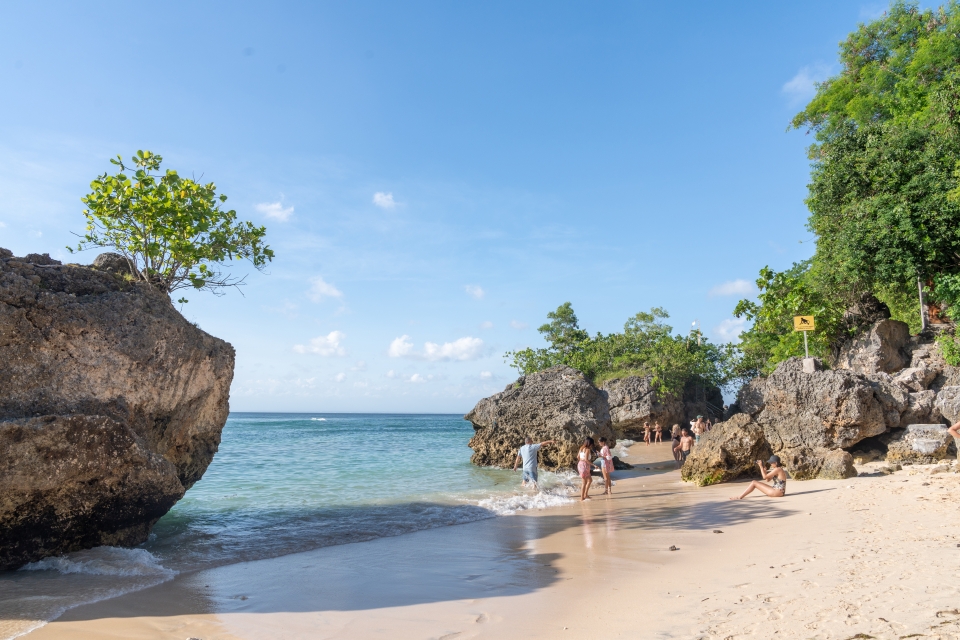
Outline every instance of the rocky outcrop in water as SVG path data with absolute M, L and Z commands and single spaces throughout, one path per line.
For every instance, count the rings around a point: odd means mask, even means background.
M 202 476 L 218 447 L 228 411 L 228 398 L 234 363 L 234 348 L 183 319 L 164 294 L 124 278 L 121 263 L 98 259 L 98 268 L 62 265 L 42 254 L 15 259 L 7 250 L 0 251 L 0 421 L 0 569 L 9 569 L 39 558 L 103 544 L 132 545 L 145 540 L 153 524 Z
M 482 400 L 464 418 L 472 423 L 475 433 L 468 445 L 474 450 L 472 463 L 483 466 L 512 467 L 525 437 L 530 436 L 536 441 L 556 440 L 558 444 L 542 448 L 540 452 L 540 466 L 547 469 L 572 468 L 576 462 L 577 450 L 585 437 L 607 437 L 614 445 L 615 435 L 611 427 L 610 412 L 605 395 L 593 385 L 577 370 L 567 366 L 559 365 L 543 371 L 521 377 L 502 392 Z

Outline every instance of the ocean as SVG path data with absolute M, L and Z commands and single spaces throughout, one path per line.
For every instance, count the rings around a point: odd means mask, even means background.
M 220 449 L 202 479 L 157 523 L 148 541 L 136 549 L 102 547 L 39 561 L 14 572 L 0 573 L 0 639 L 18 637 L 72 607 L 162 583 L 178 574 L 234 563 L 290 554 L 326 546 L 358 542 L 572 503 L 580 482 L 573 472 L 541 473 L 541 492 L 521 489 L 519 472 L 477 467 L 470 463 L 472 426 L 458 415 L 231 413 L 224 429 Z M 619 443 L 615 453 L 623 457 L 627 443 Z

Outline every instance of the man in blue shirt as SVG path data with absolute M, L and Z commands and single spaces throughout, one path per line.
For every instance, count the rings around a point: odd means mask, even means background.
M 523 467 L 522 486 L 526 486 L 528 481 L 535 487 L 537 486 L 538 476 L 538 451 L 542 446 L 555 443 L 551 440 L 545 441 L 538 444 L 534 444 L 532 438 L 528 436 L 525 440 L 525 445 L 520 447 L 518 455 L 515 461 L 513 470 L 517 471 L 517 466 L 522 459 Z

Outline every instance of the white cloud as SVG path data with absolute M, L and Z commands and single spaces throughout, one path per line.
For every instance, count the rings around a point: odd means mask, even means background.
M 816 94 L 816 83 L 823 82 L 831 75 L 831 67 L 823 64 L 817 64 L 806 66 L 799 70 L 796 75 L 784 84 L 781 89 L 782 93 L 787 96 L 792 105 L 808 101 Z
M 309 345 L 295 345 L 294 350 L 298 353 L 312 353 L 323 357 L 336 356 L 342 356 L 346 355 L 346 351 L 340 344 L 346 336 L 343 332 L 334 330 L 326 336 L 321 336 L 311 339 Z
M 392 192 L 376 192 L 374 195 L 372 200 L 373 204 L 383 209 L 389 210 L 393 209 L 397 206 L 397 202 L 394 199 Z
M 739 335 L 746 327 L 747 318 L 729 318 L 722 321 L 718 326 L 714 328 L 714 334 L 718 336 L 721 341 L 728 342 L 737 340 Z
M 743 295 L 752 295 L 756 293 L 756 288 L 753 282 L 743 279 L 736 279 L 738 280 L 727 281 L 711 288 L 707 294 L 711 297 L 720 296 Z
M 424 377 L 419 374 L 413 374 L 409 379 L 408 381 L 412 383 L 422 383 L 426 381 Z
M 384 375 L 388 378 L 392 379 L 398 377 L 398 375 L 394 370 L 390 370 Z
M 467 336 L 454 341 L 441 344 L 425 341 L 423 351 L 416 351 L 408 335 L 404 335 L 393 340 L 388 349 L 388 356 L 396 358 L 403 357 L 420 360 L 437 361 L 466 361 L 480 358 L 484 353 L 484 343 L 482 339 Z
M 488 371 L 482 371 L 480 374 L 480 378 L 483 379 L 491 379 L 494 377 L 493 376 L 492 372 Z
M 513 329 L 519 330 L 523 330 L 530 326 L 526 323 L 515 320 L 512 320 L 510 324 Z
M 324 281 L 322 277 L 318 276 L 311 279 L 311 287 L 307 294 L 310 299 L 318 303 L 324 298 L 341 298 L 344 294 L 333 285 Z
M 464 288 L 467 293 L 471 296 L 476 299 L 481 299 L 485 296 L 485 292 L 480 286 L 476 285 L 465 285 Z
M 354 371 L 362 372 L 366 371 L 367 367 L 366 363 L 364 361 L 360 360 L 355 365 L 352 369 Z
M 485 321 L 480 324 L 480 329 L 486 330 L 489 329 L 493 328 L 494 324 L 490 321 Z
M 388 349 L 388 356 L 396 358 L 410 356 L 414 354 L 414 346 L 408 335 L 404 335 L 393 340 Z
M 262 203 L 255 205 L 255 209 L 269 218 L 284 222 L 288 220 L 294 212 L 294 207 L 292 206 L 284 208 L 281 202 L 277 202 L 273 203 Z
M 345 381 L 347 377 L 345 373 L 342 372 L 337 374 L 334 378 L 335 382 L 340 383 L 344 382 Z

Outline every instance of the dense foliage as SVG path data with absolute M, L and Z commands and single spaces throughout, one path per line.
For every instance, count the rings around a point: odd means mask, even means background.
M 840 321 L 844 307 L 867 290 L 888 304 L 895 318 L 908 321 L 914 331 L 919 329 L 918 281 L 926 285 L 928 298 L 943 304 L 955 319 L 960 318 L 960 54 L 960 6 L 955 1 L 937 10 L 920 10 L 915 3 L 895 2 L 882 18 L 860 26 L 840 46 L 841 73 L 817 86 L 816 97 L 792 120 L 792 127 L 810 129 L 816 137 L 808 152 L 813 164 L 807 204 L 811 213 L 807 226 L 817 236 L 817 250 L 811 261 L 778 274 L 765 268 L 758 282 L 762 292 L 758 304 L 742 300 L 735 312 L 756 322 L 743 336 L 743 370 L 768 371 L 782 358 L 796 354 L 798 337 L 788 328 L 787 319 L 792 313 L 817 315 L 818 331 L 812 335 L 812 351 L 824 356 L 847 336 Z
M 215 183 L 203 184 L 181 177 L 173 169 L 159 174 L 162 157 L 147 151 L 138 151 L 128 168 L 119 156 L 110 161 L 121 169 L 116 175 L 103 174 L 91 183 L 92 192 L 81 199 L 89 208 L 83 212 L 87 220 L 86 231 L 76 249 L 82 250 L 94 247 L 110 248 L 126 258 L 134 278 L 146 282 L 168 294 L 185 287 L 217 292 L 226 287 L 239 285 L 242 281 L 220 271 L 219 267 L 236 259 L 247 259 L 260 271 L 275 254 L 263 241 L 266 230 L 249 222 L 238 222 L 236 212 L 219 208 L 227 199 L 225 195 L 217 195 Z
M 692 380 L 722 387 L 730 381 L 731 346 L 715 345 L 693 333 L 687 336 L 673 335 L 671 327 L 663 322 L 669 317 L 665 310 L 658 308 L 636 314 L 625 323 L 623 332 L 605 335 L 598 333 L 592 337 L 579 326 L 578 319 L 570 303 L 566 302 L 556 310 L 547 314 L 549 322 L 537 329 L 548 343 L 547 348 L 535 349 L 529 348 L 506 354 L 506 358 L 524 375 L 564 363 L 577 369 L 598 384 L 607 379 L 629 375 L 652 376 L 653 383 L 666 393 L 681 393 L 688 382 Z

